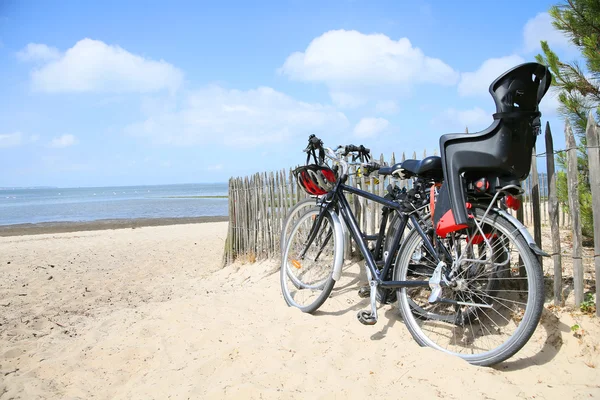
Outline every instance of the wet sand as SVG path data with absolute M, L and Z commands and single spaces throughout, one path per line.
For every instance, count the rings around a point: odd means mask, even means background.
M 200 217 L 164 218 L 117 219 L 112 219 L 92 221 L 76 222 L 51 222 L 32 224 L 0 225 L 0 237 L 63 233 L 117 229 L 133 229 L 143 227 L 191 224 L 211 222 L 223 222 L 228 221 L 228 216 L 204 216 Z

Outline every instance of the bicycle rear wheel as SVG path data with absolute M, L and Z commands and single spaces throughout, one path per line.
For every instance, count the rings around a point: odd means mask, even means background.
M 483 219 L 484 210 L 474 209 L 474 215 L 481 229 L 473 228 L 457 232 L 453 239 L 443 240 L 452 254 L 459 255 L 455 260 L 445 260 L 448 269 L 444 273 L 450 276 L 448 285 L 443 287 L 440 298 L 445 302 L 428 303 L 431 287 L 405 288 L 398 291 L 400 312 L 412 336 L 420 345 L 432 347 L 450 354 L 458 356 L 475 365 L 489 366 L 508 359 L 525 345 L 537 327 L 543 306 L 543 276 L 537 257 L 533 254 L 522 235 L 501 215 L 491 212 Z M 395 280 L 428 280 L 438 267 L 426 250 L 420 235 L 414 230 L 408 237 L 398 255 L 395 273 Z M 452 275 L 447 274 L 451 269 Z
M 325 301 L 332 291 L 335 282 L 332 276 L 335 256 L 339 249 L 335 237 L 335 227 L 329 210 L 325 210 L 320 225 L 316 226 L 319 217 L 320 209 L 310 209 L 299 217 L 290 233 L 282 259 L 280 277 L 283 297 L 288 305 L 296 307 L 304 312 L 311 313 L 317 310 Z M 314 240 L 307 244 L 311 233 L 315 228 Z

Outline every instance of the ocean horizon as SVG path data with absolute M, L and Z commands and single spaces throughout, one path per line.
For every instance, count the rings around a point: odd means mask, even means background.
M 32 224 L 47 222 L 84 222 L 111 219 L 166 218 L 213 216 L 228 216 L 228 183 L 219 183 L 150 185 L 64 188 L 58 187 L 40 187 L 18 188 L 4 187 L 0 188 L 0 225 Z

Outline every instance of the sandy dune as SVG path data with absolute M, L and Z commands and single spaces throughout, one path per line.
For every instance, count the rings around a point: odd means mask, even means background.
M 82 399 L 329 398 L 363 398 L 372 394 L 401 398 L 600 398 L 600 323 L 585 316 L 546 312 L 533 340 L 514 358 L 494 368 L 473 367 L 459 359 L 416 345 L 391 306 L 383 307 L 379 324 L 365 327 L 356 321 L 355 312 L 368 304 L 356 295 L 357 286 L 364 278 L 357 264 L 347 265 L 343 281 L 338 283 L 332 297 L 314 317 L 287 307 L 281 296 L 276 263 L 239 264 L 219 269 L 227 223 L 196 224 L 0 238 L 0 399 Z M 580 324 L 576 337 L 569 327 Z

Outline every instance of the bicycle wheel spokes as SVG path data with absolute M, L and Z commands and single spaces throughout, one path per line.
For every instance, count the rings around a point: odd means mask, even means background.
M 282 290 L 288 304 L 300 308 L 304 311 L 312 309 L 318 303 L 315 309 L 322 304 L 333 288 L 332 270 L 334 261 L 335 241 L 333 237 L 333 228 L 330 218 L 323 218 L 314 239 L 308 243 L 310 233 L 315 222 L 318 218 L 319 210 L 310 210 L 299 218 L 289 237 L 286 250 L 282 264 Z
M 453 270 L 448 286 L 443 288 L 440 298 L 447 301 L 430 305 L 428 298 L 431 292 L 429 288 L 406 288 L 401 290 L 400 307 L 413 336 L 422 344 L 454 354 L 480 365 L 490 365 L 508 358 L 524 345 L 535 329 L 541 308 L 541 295 L 538 291 L 540 278 L 539 265 L 521 237 L 514 235 L 514 229 L 510 229 L 504 220 L 487 219 L 479 221 L 487 241 L 480 237 L 473 241 L 473 236 L 480 233 L 475 229 L 458 237 L 450 244 L 446 241 L 453 254 L 459 254 L 454 264 L 447 261 L 448 268 Z M 431 258 L 422 253 L 422 238 L 412 235 L 404 251 L 408 254 L 401 256 L 399 280 L 424 280 L 423 272 L 432 270 L 423 266 L 436 267 Z

